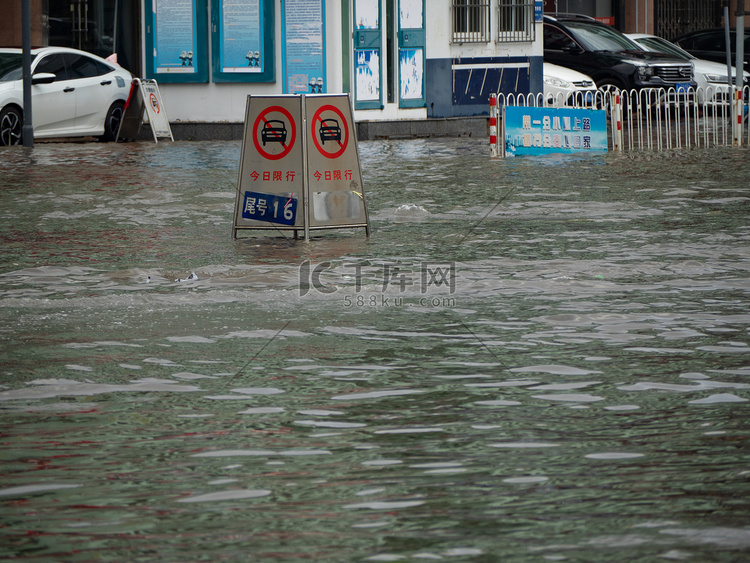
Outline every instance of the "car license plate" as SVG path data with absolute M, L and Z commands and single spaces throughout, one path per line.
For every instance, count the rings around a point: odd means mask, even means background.
M 687 82 L 683 83 L 677 83 L 675 87 L 677 92 L 687 92 L 691 86 L 691 84 Z

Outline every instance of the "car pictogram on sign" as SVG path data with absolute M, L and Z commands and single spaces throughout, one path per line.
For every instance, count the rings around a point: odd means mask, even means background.
M 337 120 L 335 119 L 324 119 L 320 121 L 319 132 L 319 136 L 322 144 L 325 144 L 325 140 L 332 140 L 341 143 L 342 137 L 341 129 Z
M 345 153 L 349 144 L 349 130 L 348 119 L 341 108 L 331 104 L 322 104 L 315 110 L 309 124 L 308 134 L 319 154 L 327 159 L 337 159 Z M 335 141 L 327 144 L 326 141 Z
M 269 142 L 277 142 L 283 145 L 285 145 L 287 137 L 287 130 L 284 122 L 280 120 L 269 120 L 265 122 L 261 131 L 261 140 L 264 147 Z

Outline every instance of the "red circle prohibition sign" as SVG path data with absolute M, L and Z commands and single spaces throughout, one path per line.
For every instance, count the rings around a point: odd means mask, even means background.
M 346 118 L 340 109 L 331 105 L 323 105 L 314 114 L 311 124 L 313 141 L 320 154 L 327 158 L 332 159 L 337 158 L 343 154 L 348 144 L 349 136 L 349 130 Z M 321 114 L 325 111 L 332 111 L 341 119 L 338 122 L 333 119 L 322 119 Z M 326 141 L 333 141 L 334 152 L 329 152 L 324 146 Z
M 157 99 L 154 93 L 150 93 L 150 103 L 156 114 L 160 113 L 160 107 Z
M 265 158 L 271 160 L 278 160 L 284 158 L 291 150 L 294 145 L 296 138 L 296 126 L 293 118 L 289 111 L 280 106 L 271 106 L 261 111 L 255 121 L 253 127 L 253 140 L 256 150 Z M 272 112 L 281 113 L 289 123 L 290 131 L 286 131 L 286 125 L 283 120 L 265 118 Z M 264 147 L 269 143 L 282 145 L 282 150 L 277 153 L 268 152 Z M 262 121 L 262 128 L 258 129 Z

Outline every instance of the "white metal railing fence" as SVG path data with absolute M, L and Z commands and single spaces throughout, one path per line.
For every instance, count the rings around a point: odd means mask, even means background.
M 607 112 L 608 126 L 608 150 L 664 150 L 682 148 L 722 146 L 750 146 L 750 130 L 748 126 L 748 100 L 750 96 L 750 87 L 746 86 L 741 90 L 726 87 L 689 89 L 685 91 L 650 89 L 615 92 L 594 91 L 569 95 L 546 96 L 542 94 L 498 94 L 490 99 L 490 123 L 492 156 L 503 154 L 496 143 L 505 143 L 498 129 L 503 106 L 566 107 L 603 109 Z

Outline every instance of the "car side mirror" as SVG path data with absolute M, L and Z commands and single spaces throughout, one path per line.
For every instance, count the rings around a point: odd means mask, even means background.
M 32 85 L 39 84 L 49 84 L 53 83 L 56 79 L 56 75 L 52 73 L 37 73 L 32 76 L 32 82 L 31 80 Z

